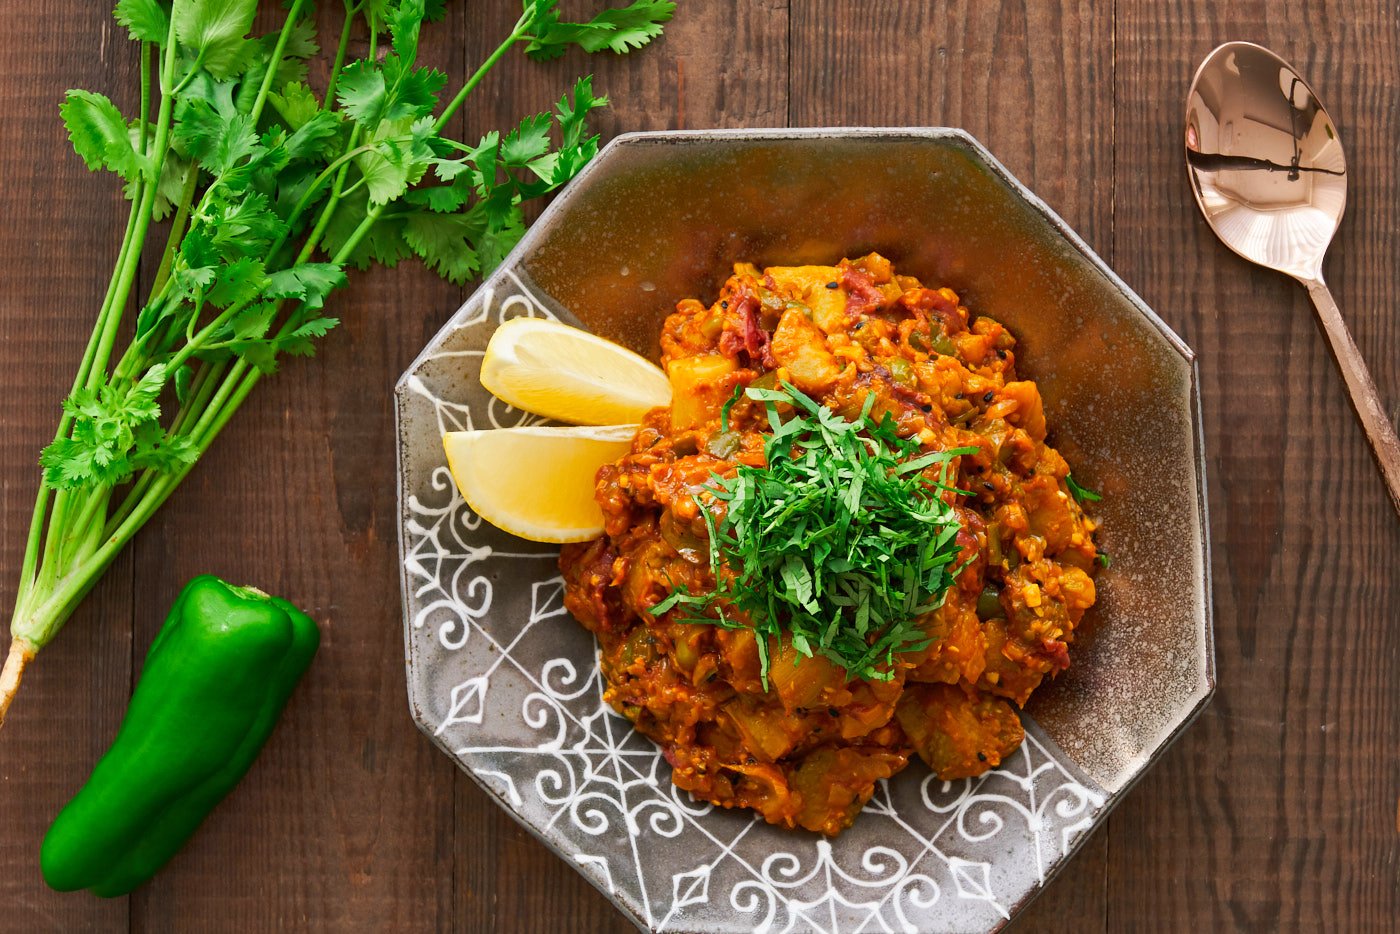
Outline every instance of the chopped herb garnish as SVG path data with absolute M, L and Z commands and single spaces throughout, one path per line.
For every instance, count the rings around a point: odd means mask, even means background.
M 1065 479 L 1069 490 L 1074 499 L 1080 503 L 1087 501 L 1094 502 L 1098 502 L 1102 500 L 1101 494 L 1080 485 L 1073 479 L 1072 475 L 1067 475 Z
M 765 444 L 766 467 L 739 465 L 731 477 L 714 476 L 698 498 L 710 535 L 709 558 L 717 584 L 711 594 L 692 594 L 680 587 L 650 611 L 657 616 L 679 605 L 694 611 L 685 621 L 736 627 L 743 625 L 729 610 L 746 615 L 755 632 L 765 686 L 769 665 L 769 640 L 787 634 L 794 648 L 805 656 L 820 655 L 843 667 L 852 679 L 891 680 L 895 654 L 926 647 L 928 640 L 917 619 L 941 605 L 944 594 L 964 565 L 957 565 L 959 517 L 940 494 L 959 491 L 947 484 L 952 459 L 977 450 L 970 447 L 923 453 L 917 440 L 900 438 L 888 414 L 878 423 L 870 414 L 875 398 L 870 394 L 858 419 L 849 422 L 785 382 L 780 390 L 748 388 L 746 397 L 764 404 L 772 432 Z M 927 475 L 937 465 L 937 480 Z
M 1103 568 L 1107 569 L 1112 566 L 1112 559 L 1110 554 L 1101 550 L 1096 556 L 1096 562 L 1100 564 Z
M 728 433 L 730 429 L 729 422 L 731 410 L 744 393 L 744 387 L 742 384 L 737 383 L 731 396 L 723 405 L 721 409 L 720 422 L 720 433 Z

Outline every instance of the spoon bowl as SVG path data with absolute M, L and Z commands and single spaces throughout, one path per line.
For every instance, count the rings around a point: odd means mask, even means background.
M 1387 486 L 1393 507 L 1400 513 L 1400 442 L 1372 379 L 1322 276 L 1323 258 L 1346 210 L 1347 164 L 1338 132 L 1314 90 L 1288 62 L 1266 48 L 1247 42 L 1230 42 L 1217 47 L 1200 65 L 1188 93 L 1184 141 L 1188 174 L 1196 201 L 1211 228 L 1226 245 L 1249 261 L 1291 275 L 1307 288 Z
M 1200 66 L 1188 96 L 1186 128 L 1187 161 L 1198 205 L 1222 242 L 1248 260 L 1299 278 L 1320 278 L 1324 254 L 1343 216 L 1347 195 L 1346 161 L 1338 133 L 1314 91 L 1290 65 L 1270 51 L 1252 43 L 1232 42 L 1218 47 Z

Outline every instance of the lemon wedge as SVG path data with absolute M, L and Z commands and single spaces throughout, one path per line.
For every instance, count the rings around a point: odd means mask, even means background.
M 516 318 L 505 321 L 493 334 L 484 355 L 480 377 L 483 387 L 511 406 L 549 418 L 583 425 L 613 425 L 638 422 L 649 409 L 670 403 L 671 388 L 663 371 L 646 359 L 610 341 L 550 319 Z
M 603 533 L 604 517 L 594 498 L 595 475 L 599 467 L 627 453 L 637 429 L 636 424 L 604 427 L 547 427 L 541 426 L 448 432 L 443 439 L 450 471 L 468 505 L 485 520 L 518 537 L 538 542 L 559 543 L 586 541 Z

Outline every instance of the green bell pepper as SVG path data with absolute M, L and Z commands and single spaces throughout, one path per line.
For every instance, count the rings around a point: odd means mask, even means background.
M 62 892 L 85 888 L 104 898 L 126 894 L 147 880 L 183 846 L 213 807 L 227 795 L 248 770 L 270 734 L 291 693 L 313 658 L 321 638 L 316 622 L 286 601 L 251 588 L 232 586 L 212 576 L 201 576 L 187 583 L 153 644 L 115 742 L 96 766 L 88 782 L 58 815 L 41 845 L 41 870 L 49 886 Z

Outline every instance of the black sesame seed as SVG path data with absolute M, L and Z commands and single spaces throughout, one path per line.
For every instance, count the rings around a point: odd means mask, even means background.
M 957 393 L 955 396 L 956 399 L 960 400 L 964 399 L 964 394 L 962 393 Z
M 987 391 L 982 397 L 982 401 L 986 403 L 990 403 L 994 398 L 994 391 Z
M 988 760 L 985 754 L 979 751 L 977 754 L 978 761 L 984 763 Z
M 995 486 L 990 482 L 984 481 L 982 485 L 986 490 L 993 491 L 995 490 Z
M 839 718 L 840 714 L 840 710 L 834 707 L 830 707 L 827 712 L 830 717 L 835 718 Z
M 837 289 L 839 286 L 838 282 L 832 281 L 827 283 L 825 287 L 828 289 L 833 290 Z
M 853 329 L 853 330 L 858 331 L 864 328 L 866 321 L 857 322 Z
M 932 406 L 929 404 L 925 404 L 920 406 L 921 410 L 926 413 L 932 413 Z
M 999 359 L 1004 361 L 1007 357 L 1007 354 L 1005 350 L 999 349 L 996 352 Z
M 726 309 L 728 308 L 728 304 L 727 300 L 722 300 L 720 304 L 722 308 Z

